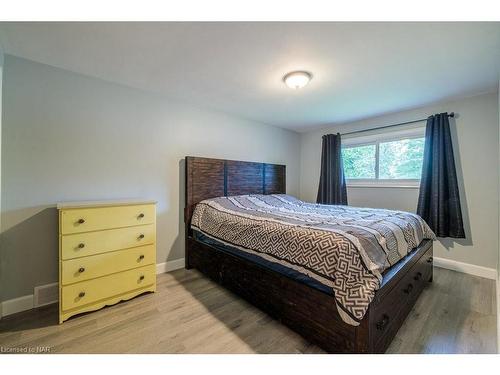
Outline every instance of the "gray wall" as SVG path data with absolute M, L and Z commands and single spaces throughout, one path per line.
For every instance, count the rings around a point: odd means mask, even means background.
M 152 198 L 158 201 L 157 212 L 158 263 L 184 257 L 182 211 L 183 199 L 183 156 L 190 155 L 287 164 L 287 189 L 292 194 L 298 194 L 300 138 L 297 133 L 194 107 L 158 96 L 6 55 L 4 77 L 2 157 L 2 276 L 1 285 L 6 286 L 3 299 L 9 299 L 33 293 L 33 287 L 57 281 L 58 259 L 57 236 L 57 213 L 54 206 L 58 201 L 108 199 L 134 197 Z
M 435 256 L 496 269 L 498 256 L 499 204 L 499 144 L 498 93 L 491 93 L 440 104 L 435 104 L 427 107 L 395 113 L 352 123 L 333 126 L 301 134 L 301 162 L 300 193 L 302 200 L 315 201 L 318 186 L 321 149 L 321 135 L 331 132 L 340 132 L 365 129 L 426 117 L 431 114 L 447 111 L 458 113 L 457 119 L 451 121 L 455 154 L 459 178 L 462 206 L 468 238 L 464 240 L 441 239 L 435 246 Z M 379 207 L 415 211 L 418 197 L 418 189 L 386 188 L 348 188 L 349 204 L 356 206 Z

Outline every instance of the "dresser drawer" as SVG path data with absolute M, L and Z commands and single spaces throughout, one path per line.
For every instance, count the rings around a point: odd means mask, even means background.
M 79 307 L 102 300 L 154 284 L 156 280 L 156 265 L 150 265 L 102 277 L 65 286 L 62 286 L 61 292 L 62 300 L 62 310 L 64 311 Z
M 155 209 L 155 205 L 151 204 L 137 205 L 110 207 L 99 207 L 89 208 L 67 209 L 61 210 L 60 215 L 60 234 L 69 234 L 100 230 L 114 228 L 128 227 L 137 225 L 154 223 L 156 215 Z
M 63 260 L 61 266 L 61 280 L 63 285 L 65 285 L 119 272 L 156 263 L 155 245 L 147 245 L 124 250 L 115 251 L 102 254 L 78 258 L 67 260 Z
M 123 249 L 151 244 L 155 243 L 156 237 L 155 228 L 155 224 L 144 225 L 117 229 L 112 229 L 94 232 L 66 235 L 61 236 L 61 255 L 63 260 L 71 259 Z

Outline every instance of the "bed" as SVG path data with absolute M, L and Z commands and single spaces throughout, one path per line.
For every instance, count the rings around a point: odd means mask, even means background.
M 191 157 L 186 157 L 185 164 L 186 199 L 185 214 L 186 242 L 186 268 L 195 268 L 247 300 L 294 330 L 311 342 L 332 353 L 381 353 L 385 351 L 422 291 L 432 279 L 432 232 L 417 215 L 385 210 L 375 210 L 310 204 L 286 195 L 286 168 L 282 165 Z

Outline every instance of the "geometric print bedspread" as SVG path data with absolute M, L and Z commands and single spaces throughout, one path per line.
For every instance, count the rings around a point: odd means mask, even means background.
M 415 214 L 399 211 L 306 203 L 288 195 L 276 194 L 272 195 L 245 195 L 210 199 L 198 203 L 192 217 L 191 226 L 205 235 L 226 244 L 307 275 L 332 289 L 339 314 L 346 323 L 357 326 L 362 319 L 382 281 L 382 273 L 406 255 L 424 239 L 435 239 L 435 235 L 422 218 Z

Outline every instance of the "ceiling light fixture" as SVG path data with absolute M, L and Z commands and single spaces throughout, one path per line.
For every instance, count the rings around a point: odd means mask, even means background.
M 311 73 L 304 71 L 292 71 L 294 72 L 287 73 L 283 78 L 284 83 L 289 87 L 293 89 L 298 89 L 303 87 L 307 85 L 312 78 L 312 77 Z

